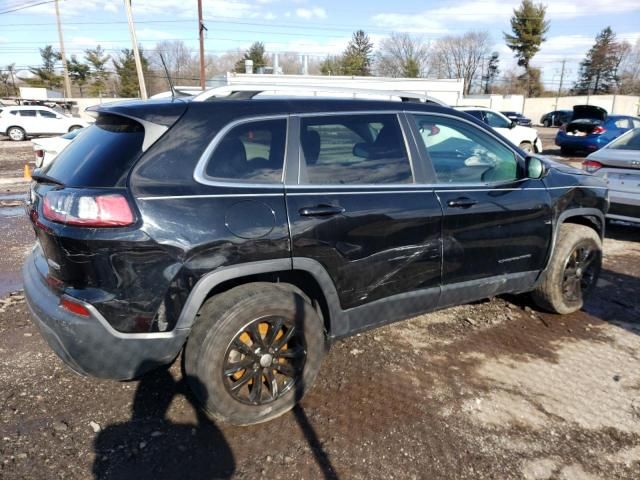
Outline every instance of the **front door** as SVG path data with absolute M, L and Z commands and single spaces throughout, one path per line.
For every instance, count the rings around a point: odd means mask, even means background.
M 495 294 L 529 288 L 544 267 L 552 236 L 552 214 L 550 198 L 542 180 L 525 178 L 523 162 L 511 148 L 487 131 L 465 120 L 453 116 L 430 114 L 413 114 L 412 118 L 419 133 L 418 138 L 421 142 L 437 182 L 436 192 L 443 209 L 443 289 L 440 306 L 478 299 Z
M 286 198 L 291 232 L 293 257 L 311 258 L 321 264 L 333 281 L 343 310 L 352 310 L 368 305 L 381 305 L 360 315 L 347 315 L 349 325 L 337 325 L 336 335 L 362 329 L 391 319 L 397 311 L 389 311 L 389 300 L 400 299 L 402 295 L 412 295 L 414 310 L 398 316 L 405 316 L 435 307 L 439 296 L 441 260 L 441 207 L 433 189 L 416 186 L 410 157 L 416 146 L 406 145 L 399 116 L 394 113 L 300 115 L 298 132 L 300 148 L 295 184 L 286 186 Z

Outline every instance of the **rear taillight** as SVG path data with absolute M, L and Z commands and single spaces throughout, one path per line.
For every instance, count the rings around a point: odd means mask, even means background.
M 44 150 L 40 149 L 36 150 L 34 150 L 35 155 L 36 159 L 36 160 L 41 159 L 44 157 Z
M 591 133 L 591 134 L 595 134 L 597 135 L 602 134 L 606 132 L 606 130 L 605 128 L 601 126 L 596 126 L 598 127 L 595 127 Z
M 599 162 L 592 160 L 586 160 L 582 162 L 583 171 L 584 170 L 590 173 L 593 173 L 600 169 L 603 165 Z
M 78 192 L 59 190 L 55 190 L 45 193 L 43 200 L 43 216 L 50 221 L 70 225 L 90 227 L 114 227 L 130 225 L 134 223 L 134 216 L 126 197 L 120 194 L 89 194 L 85 192 Z

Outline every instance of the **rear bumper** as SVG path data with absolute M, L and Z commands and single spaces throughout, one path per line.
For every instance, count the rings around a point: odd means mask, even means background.
M 607 143 L 601 135 L 594 135 L 578 136 L 568 135 L 563 132 L 558 132 L 555 141 L 556 145 L 562 147 L 582 151 L 594 151 L 599 149 Z
M 50 289 L 35 266 L 36 253 L 32 252 L 26 260 L 23 269 L 23 276 L 25 296 L 35 324 L 51 348 L 69 367 L 78 373 L 103 378 L 122 380 L 135 378 L 156 367 L 171 363 L 179 353 L 188 335 L 188 330 L 176 330 L 171 332 L 136 334 L 123 334 L 111 328 L 95 309 L 89 305 L 85 305 L 93 314 L 89 317 L 79 316 L 71 313 L 59 306 L 60 297 Z

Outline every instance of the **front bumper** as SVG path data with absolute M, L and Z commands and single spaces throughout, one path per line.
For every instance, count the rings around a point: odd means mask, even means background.
M 113 329 L 91 305 L 84 304 L 93 314 L 89 317 L 79 316 L 71 313 L 59 306 L 60 297 L 50 289 L 35 265 L 39 252 L 38 248 L 28 256 L 23 267 L 23 276 L 25 296 L 35 324 L 51 348 L 69 367 L 78 373 L 97 377 L 124 380 L 135 378 L 152 369 L 172 362 L 180 351 L 187 338 L 189 330 L 175 330 L 171 332 L 135 334 L 124 334 Z

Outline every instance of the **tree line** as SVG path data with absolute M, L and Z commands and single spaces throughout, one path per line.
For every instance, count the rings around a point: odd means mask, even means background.
M 354 32 L 344 51 L 337 55 L 328 55 L 323 59 L 309 58 L 308 73 L 317 75 L 378 76 L 413 78 L 464 78 L 464 94 L 479 93 L 518 93 L 530 96 L 548 95 L 557 91 L 545 91 L 540 69 L 532 66 L 532 61 L 545 41 L 550 24 L 546 19 L 546 7 L 531 0 L 522 0 L 510 19 L 511 31 L 503 34 L 507 46 L 513 53 L 521 70 L 506 70 L 500 78 L 500 55 L 491 51 L 492 39 L 487 31 L 472 31 L 459 35 L 448 35 L 431 42 L 407 33 L 393 33 L 375 46 L 364 30 Z M 581 63 L 578 80 L 565 93 L 576 94 L 640 94 L 640 40 L 634 45 L 618 40 L 611 27 L 606 27 L 597 36 L 594 44 Z M 73 54 L 67 63 L 70 80 L 80 95 L 132 97 L 139 95 L 133 50 L 124 48 L 116 55 L 107 54 L 101 47 L 86 50 L 82 59 Z M 199 85 L 199 57 L 180 40 L 158 42 L 153 52 L 140 51 L 147 88 L 152 93 L 168 90 L 169 86 L 157 52 L 162 52 L 173 83 L 183 85 Z M 245 73 L 245 60 L 252 60 L 254 73 L 272 64 L 263 42 L 256 41 L 245 51 L 231 51 L 219 56 L 207 55 L 205 65 L 206 78 L 229 71 Z M 29 85 L 57 89 L 63 84 L 58 64 L 62 56 L 50 44 L 40 50 L 42 65 L 30 69 L 31 77 L 17 78 Z M 293 52 L 279 53 L 279 66 L 285 74 L 301 73 L 300 54 Z M 0 71 L 0 94 L 15 95 L 16 75 L 14 64 Z

